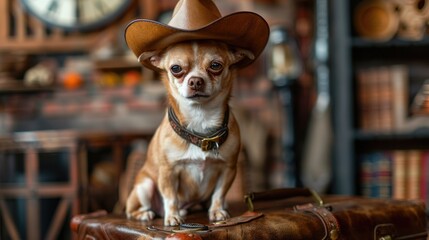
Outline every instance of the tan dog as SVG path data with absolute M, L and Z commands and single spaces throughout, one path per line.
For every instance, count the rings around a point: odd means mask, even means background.
M 155 213 L 164 215 L 164 225 L 176 225 L 183 222 L 183 209 L 193 204 L 210 201 L 209 218 L 212 221 L 226 220 L 229 216 L 225 208 L 225 196 L 235 177 L 237 159 L 240 148 L 239 128 L 234 117 L 230 111 L 228 104 L 235 75 L 235 64 L 245 58 L 254 59 L 253 54 L 249 51 L 238 49 L 231 49 L 225 44 L 212 41 L 193 41 L 172 45 L 162 52 L 142 54 L 141 59 L 148 55 L 152 64 L 156 67 L 163 70 L 162 75 L 163 82 L 167 90 L 170 108 L 156 132 L 148 148 L 148 155 L 145 163 L 138 175 L 133 189 L 127 201 L 126 212 L 129 217 L 141 220 L 150 220 L 155 217 Z
M 160 73 L 168 93 L 169 107 L 165 117 L 156 132 L 149 146 L 147 159 L 137 178 L 133 189 L 127 200 L 126 212 L 129 217 L 142 220 L 151 220 L 158 214 L 163 215 L 165 225 L 176 225 L 183 222 L 184 209 L 193 204 L 201 202 L 210 202 L 209 217 L 211 221 L 223 220 L 229 217 L 225 209 L 225 196 L 235 176 L 237 157 L 240 147 L 239 130 L 235 119 L 230 110 L 228 105 L 236 69 L 250 65 L 262 52 L 268 40 L 269 34 L 269 25 L 261 16 L 251 12 L 238 12 L 223 16 L 212 0 L 178 0 L 171 19 L 167 24 L 147 19 L 135 19 L 125 28 L 125 39 L 129 48 L 138 58 L 140 63 L 146 67 Z

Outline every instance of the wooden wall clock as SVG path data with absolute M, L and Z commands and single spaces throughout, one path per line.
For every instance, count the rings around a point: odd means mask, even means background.
M 144 9 L 143 7 L 146 2 L 151 2 L 157 0 L 0 0 L 0 52 L 16 52 L 34 54 L 54 52 L 54 53 L 65 52 L 83 52 L 90 51 L 97 47 L 103 39 L 110 38 L 112 39 L 118 36 L 128 22 L 136 18 L 140 17 Z
M 27 12 L 39 19 L 49 27 L 55 27 L 70 31 L 87 31 L 96 29 L 105 26 L 113 21 L 123 14 L 131 4 L 132 0 L 53 0 L 21 0 L 23 6 Z
M 173 8 L 178 0 L 0 0 L 0 52 L 18 52 L 35 54 L 51 52 L 57 52 L 90 51 L 100 45 L 100 41 L 107 38 L 118 38 L 127 23 L 137 18 L 155 19 L 163 10 Z

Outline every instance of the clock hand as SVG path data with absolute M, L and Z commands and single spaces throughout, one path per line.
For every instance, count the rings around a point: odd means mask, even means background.
M 82 14 L 82 13 L 81 9 L 85 6 L 84 5 L 82 0 L 77 0 L 76 11 L 76 12 L 77 19 L 80 19 Z
M 97 6 L 98 12 L 100 15 L 104 15 L 105 13 L 109 12 L 109 6 L 106 1 L 100 0 L 96 0 L 95 6 Z
M 47 13 L 45 14 L 52 14 L 58 10 L 58 0 L 52 0 L 47 9 Z
M 108 11 L 106 11 L 108 7 L 109 6 L 107 6 L 105 1 L 97 0 L 96 1 L 95 5 L 96 5 L 100 13 L 102 14 Z

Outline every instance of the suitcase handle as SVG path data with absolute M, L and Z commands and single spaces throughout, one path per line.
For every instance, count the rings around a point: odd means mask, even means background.
M 260 192 L 253 192 L 249 193 L 244 196 L 244 200 L 246 204 L 249 211 L 254 212 L 254 207 L 253 202 L 257 201 L 272 200 L 277 200 L 284 199 L 301 196 L 312 196 L 315 201 L 319 206 L 325 205 L 322 199 L 314 190 L 306 188 L 282 188 L 280 189 L 276 189 Z

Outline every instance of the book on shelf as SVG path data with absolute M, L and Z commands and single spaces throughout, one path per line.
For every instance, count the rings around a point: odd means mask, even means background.
M 358 86 L 358 100 L 360 115 L 360 127 L 365 130 L 377 129 L 379 119 L 377 115 L 378 99 L 378 85 L 376 81 L 376 71 L 371 68 L 359 70 L 357 74 Z
M 408 164 L 406 162 L 406 151 L 402 150 L 397 150 L 392 152 L 392 164 L 393 174 L 392 191 L 393 193 L 392 198 L 397 199 L 405 199 L 407 194 L 406 190 L 408 189 L 406 188 L 407 182 L 406 184 L 407 176 L 407 168 Z
M 376 167 L 376 177 L 375 175 L 376 184 L 378 185 L 377 190 L 378 193 L 378 197 L 383 198 L 390 198 L 392 194 L 392 186 L 391 182 L 392 176 L 391 155 L 391 154 L 387 152 L 383 152 L 378 155 L 375 156 L 379 156 L 376 162 L 375 169 Z
M 358 69 L 356 77 L 357 81 L 357 100 L 359 115 L 359 128 L 365 131 L 379 131 L 381 132 L 392 131 L 403 128 L 407 113 L 408 79 L 408 68 L 404 65 L 393 65 L 391 66 L 367 67 Z
M 420 186 L 420 199 L 421 199 L 425 200 L 427 208 L 428 206 L 429 208 L 429 151 L 422 153 L 421 158 L 421 167 Z
M 391 157 L 390 153 L 386 152 L 374 152 L 362 156 L 361 167 L 361 178 L 362 194 L 368 197 L 387 198 L 391 198 L 392 194 L 392 176 L 391 161 Z
M 367 197 L 402 199 L 420 199 L 429 204 L 429 150 L 424 151 L 420 150 L 394 150 L 392 151 L 378 151 L 362 154 L 360 158 L 360 171 L 361 194 Z
M 370 154 L 365 154 L 361 156 L 360 167 L 360 174 L 361 194 L 364 196 L 370 197 L 372 194 L 373 178 L 373 171 L 374 167 L 373 166 L 372 155 Z
M 408 191 L 407 198 L 408 199 L 419 199 L 420 197 L 421 186 L 420 185 L 420 177 L 422 173 L 420 172 L 421 164 L 421 152 L 417 150 L 412 150 L 408 151 L 407 159 L 408 171 L 406 177 L 407 177 L 406 182 L 407 186 L 406 187 Z
M 406 123 L 408 108 L 409 81 L 409 78 L 408 80 L 409 70 L 407 66 L 403 65 L 394 65 L 390 66 L 392 87 L 393 114 L 394 124 L 394 129 L 399 130 L 403 129 Z

